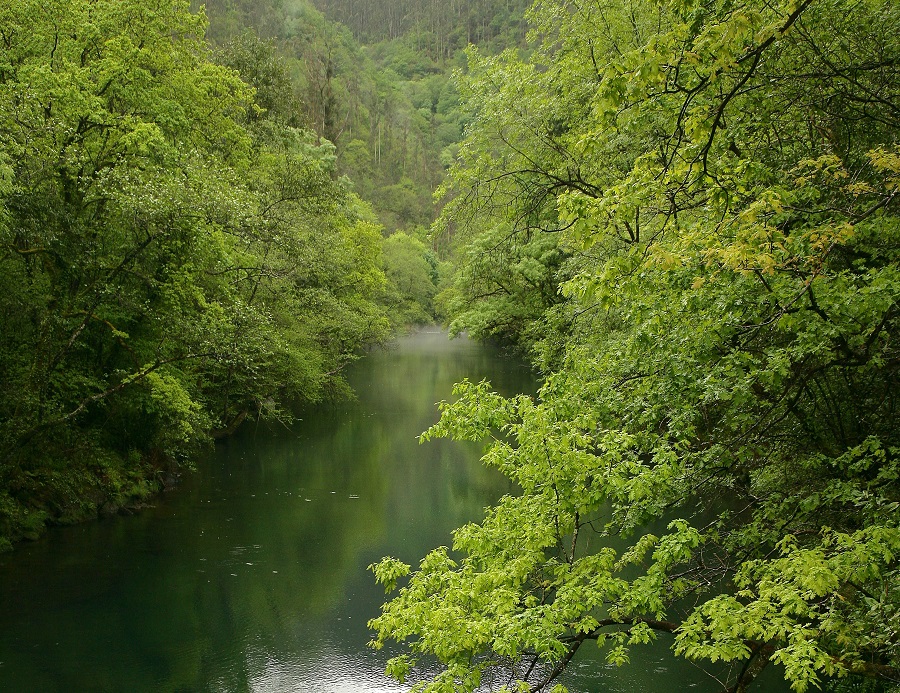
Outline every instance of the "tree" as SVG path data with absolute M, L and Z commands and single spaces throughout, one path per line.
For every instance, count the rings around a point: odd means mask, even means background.
M 543 323 L 538 319 L 562 300 L 558 288 L 565 256 L 553 235 L 534 231 L 516 231 L 507 224 L 500 224 L 480 234 L 461 252 L 457 262 L 459 268 L 452 285 L 442 296 L 453 319 L 449 325 L 451 336 L 464 332 L 476 339 L 493 339 L 502 344 L 515 346 L 527 353 L 544 336 Z
M 296 85 L 290 74 L 286 61 L 279 56 L 274 40 L 263 41 L 250 29 L 246 29 L 243 33 L 231 38 L 217 52 L 218 62 L 238 72 L 243 80 L 255 89 L 255 101 L 247 116 L 251 122 L 261 119 L 278 120 L 287 125 L 298 128 L 303 127 L 304 105 L 298 95 Z
M 433 320 L 433 308 L 432 303 L 439 281 L 433 256 L 421 240 L 402 232 L 397 232 L 383 240 L 383 261 L 387 281 L 384 300 L 388 306 L 396 324 L 402 326 L 417 323 L 425 323 Z
M 16 0 L 0 8 L 3 48 L 0 64 L 0 368 L 0 540 L 33 535 L 47 519 L 72 520 L 146 496 L 185 465 L 210 434 L 229 432 L 250 413 L 278 415 L 294 399 L 314 400 L 343 387 L 338 374 L 359 344 L 385 336 L 389 323 L 373 300 L 384 279 L 380 266 L 380 235 L 363 204 L 336 178 L 334 147 L 293 126 L 289 107 L 271 92 L 285 82 L 283 70 L 261 45 L 245 39 L 227 54 L 266 98 L 267 115 L 253 102 L 253 90 L 234 70 L 215 64 L 203 37 L 207 22 L 180 0 L 91 0 L 48 3 Z
M 409 653 L 393 659 L 387 670 L 402 680 L 424 654 L 436 655 L 445 668 L 418 688 L 423 691 L 471 691 L 501 671 L 508 690 L 547 691 L 585 642 L 598 642 L 612 663 L 626 664 L 630 648 L 662 641 L 691 660 L 733 663 L 725 690 L 746 692 L 766 665 L 778 662 L 795 691 L 855 674 L 894 684 L 900 679 L 900 444 L 897 412 L 900 146 L 900 10 L 889 2 L 709 3 L 685 2 L 600 4 L 545 0 L 533 8 L 534 53 L 474 60 L 461 90 L 475 116 L 453 177 L 448 225 L 464 220 L 479 234 L 502 222 L 521 233 L 538 227 L 553 232 L 570 258 L 559 286 L 566 302 L 548 309 L 523 329 L 548 335 L 535 349 L 548 371 L 538 398 L 498 396 L 486 383 L 461 383 L 424 439 L 439 436 L 490 441 L 483 460 L 516 481 L 522 492 L 502 498 L 482 522 L 457 529 L 452 549 L 435 549 L 415 570 L 389 557 L 373 566 L 377 579 L 396 594 L 371 623 L 376 648 L 391 639 L 408 642 Z
M 264 108 L 284 115 L 292 109 L 295 125 L 303 122 L 337 147 L 339 171 L 353 179 L 358 193 L 372 205 L 386 229 L 411 232 L 416 226 L 431 223 L 437 211 L 432 202 L 432 190 L 443 178 L 449 153 L 461 137 L 463 126 L 453 91 L 446 88 L 451 65 L 464 63 L 462 49 L 472 40 L 494 51 L 498 45 L 515 45 L 522 39 L 524 0 L 439 4 L 433 3 L 360 3 L 263 0 L 211 0 L 203 4 L 210 18 L 209 37 L 219 48 L 223 63 L 241 71 L 257 88 L 257 102 Z M 289 73 L 273 73 L 273 54 L 277 54 Z M 289 74 L 291 86 L 281 82 Z M 299 104 L 291 92 L 303 96 Z

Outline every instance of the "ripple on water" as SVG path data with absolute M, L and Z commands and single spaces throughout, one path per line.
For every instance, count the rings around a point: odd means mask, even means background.
M 398 693 L 409 689 L 392 682 L 384 676 L 382 663 L 361 661 L 358 657 L 337 656 L 333 654 L 313 660 L 281 661 L 268 657 L 262 670 L 250 679 L 250 689 L 256 693 L 304 692 L 309 693 Z

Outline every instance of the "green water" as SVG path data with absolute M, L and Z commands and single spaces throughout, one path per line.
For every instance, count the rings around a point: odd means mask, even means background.
M 384 596 L 365 566 L 387 554 L 415 563 L 429 548 L 450 542 L 450 530 L 482 515 L 483 507 L 511 489 L 506 480 L 478 464 L 479 446 L 440 441 L 419 445 L 415 437 L 438 418 L 434 402 L 449 396 L 453 381 L 486 377 L 507 394 L 534 389 L 532 378 L 525 366 L 484 347 L 431 330 L 413 335 L 354 364 L 349 376 L 359 401 L 309 410 L 289 429 L 247 427 L 200 463 L 198 472 L 143 513 L 54 530 L 41 540 L 0 557 L 0 692 L 58 692 L 229 691 L 353 693 L 408 690 L 382 676 L 388 654 L 368 651 L 366 621 L 376 614 Z M 634 666 L 611 670 L 589 653 L 574 660 L 568 682 L 574 692 L 648 691 L 717 691 L 717 684 L 698 669 L 655 648 L 633 658 Z

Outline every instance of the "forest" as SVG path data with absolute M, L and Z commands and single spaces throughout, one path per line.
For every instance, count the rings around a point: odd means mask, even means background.
M 517 488 L 414 565 L 389 556 L 370 565 L 388 600 L 369 623 L 372 648 L 394 651 L 386 673 L 420 693 L 563 693 L 560 677 L 582 648 L 599 648 L 609 666 L 626 666 L 638 648 L 662 648 L 719 673 L 722 693 L 764 690 L 761 677 L 775 672 L 796 691 L 900 691 L 900 9 L 893 0 L 550 0 L 522 1 L 218 0 L 10 0 L 0 10 L 0 541 L 5 547 L 54 525 L 139 506 L 191 468 L 199 450 L 251 419 L 289 420 L 295 405 L 351 396 L 341 369 L 409 324 L 442 321 L 452 333 L 500 344 L 529 361 L 542 382 L 536 395 L 502 396 L 487 382 L 461 381 L 440 405 L 440 420 L 420 436 L 481 442 L 484 462 Z
M 184 2 L 12 2 L 2 8 L 0 214 L 0 382 L 0 543 L 36 537 L 47 522 L 67 523 L 137 505 L 191 467 L 198 449 L 236 429 L 247 416 L 289 420 L 292 405 L 347 395 L 340 371 L 367 345 L 381 342 L 405 324 L 434 320 L 432 300 L 444 269 L 422 240 L 434 213 L 408 177 L 421 169 L 426 183 L 437 167 L 426 158 L 425 133 L 382 124 L 416 114 L 392 82 L 379 85 L 372 65 L 360 73 L 369 92 L 353 96 L 344 82 L 361 50 L 349 34 L 303 4 L 298 17 L 273 4 L 271 18 L 240 16 L 240 30 L 232 33 L 234 9 L 194 14 Z M 380 123 L 374 152 L 370 130 L 342 140 L 332 115 L 339 106 L 364 110 L 367 98 L 388 102 L 373 119 Z M 262 39 L 269 23 L 277 21 L 280 33 Z M 364 197 L 382 200 L 376 209 Z

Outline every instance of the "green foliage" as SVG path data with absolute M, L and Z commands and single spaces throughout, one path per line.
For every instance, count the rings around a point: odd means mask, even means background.
M 387 307 L 396 326 L 430 322 L 434 320 L 432 301 L 437 289 L 438 278 L 436 264 L 433 255 L 419 239 L 402 232 L 397 232 L 384 239 L 382 246 L 384 270 L 387 280 L 382 300 Z
M 455 260 L 459 267 L 451 284 L 440 299 L 447 304 L 447 312 L 454 317 L 450 324 L 451 335 L 466 332 L 475 339 L 493 338 L 503 344 L 513 344 L 527 351 L 544 336 L 542 328 L 533 331 L 544 312 L 561 301 L 558 288 L 565 255 L 552 234 L 526 231 L 518 233 L 507 224 L 499 224 L 476 236 Z
M 303 126 L 303 104 L 297 91 L 297 86 L 291 76 L 287 62 L 280 58 L 274 41 L 263 41 L 248 29 L 243 33 L 230 39 L 217 52 L 217 62 L 237 71 L 243 80 L 255 88 L 255 102 L 248 112 L 248 119 L 254 121 L 264 118 L 270 120 L 276 119 L 288 125 L 296 127 Z
M 203 5 L 210 18 L 209 37 L 219 48 L 219 60 L 236 69 L 258 90 L 256 100 L 270 115 L 308 126 L 337 147 L 339 171 L 353 180 L 356 192 L 371 204 L 388 233 L 431 225 L 438 210 L 433 203 L 432 193 L 452 161 L 468 119 L 461 110 L 450 70 L 466 66 L 464 48 L 474 42 L 489 54 L 523 42 L 525 0 L 438 4 L 371 3 L 365 6 L 339 1 L 211 0 Z M 439 247 L 442 258 L 450 249 Z
M 447 187 L 439 231 L 464 243 L 459 280 L 449 294 L 457 326 L 529 346 L 546 375 L 539 397 L 500 398 L 485 384 L 463 383 L 426 436 L 488 440 L 484 461 L 514 480 L 522 492 L 502 499 L 482 521 L 455 532 L 452 558 L 444 548 L 428 555 L 372 621 L 376 647 L 392 639 L 408 644 L 399 672 L 429 653 L 446 666 L 422 691 L 472 691 L 487 668 L 501 668 L 528 690 L 547 690 L 584 642 L 597 641 L 611 663 L 627 665 L 630 648 L 668 641 L 680 655 L 703 662 L 733 662 L 726 690 L 748 691 L 765 665 L 775 661 L 798 692 L 867 676 L 887 684 L 898 679 L 898 552 L 900 548 L 900 440 L 898 436 L 898 184 L 900 180 L 900 13 L 893 3 L 649 3 L 637 0 L 602 5 L 543 0 L 532 9 L 533 45 L 528 55 L 470 53 L 470 74 L 460 77 L 460 91 L 470 123 Z
M 430 194 L 443 175 L 442 149 L 459 140 L 461 131 L 444 68 L 404 38 L 367 50 L 360 46 L 346 27 L 328 20 L 305 0 L 290 2 L 236 0 L 206 3 L 211 22 L 209 36 L 218 47 L 219 61 L 238 70 L 257 90 L 257 101 L 269 117 L 297 126 L 303 124 L 335 145 L 340 173 L 352 179 L 355 191 L 372 205 L 381 223 L 391 232 L 431 224 L 436 213 Z
M 422 55 L 437 61 L 449 59 L 470 44 L 487 44 L 507 47 L 519 44 L 524 38 L 524 15 L 529 3 L 522 0 L 480 0 L 476 2 L 453 0 L 443 3 L 425 2 L 421 0 L 405 0 L 401 2 L 384 2 L 349 0 L 315 0 L 316 4 L 329 17 L 348 26 L 359 40 L 369 43 L 403 38 L 410 44 L 412 60 L 420 60 Z
M 5 44 L 0 70 L 0 220 L 0 372 L 5 386 L 0 401 L 0 533 L 13 538 L 30 534 L 47 519 L 74 519 L 145 497 L 215 432 L 228 432 L 250 413 L 280 415 L 293 399 L 313 400 L 344 389 L 337 373 L 361 344 L 385 337 L 389 324 L 375 300 L 385 278 L 380 267 L 380 235 L 364 205 L 337 180 L 334 147 L 295 127 L 285 69 L 267 45 L 244 36 L 218 55 L 245 74 L 216 64 L 203 38 L 206 22 L 179 0 L 45 3 L 17 0 L 0 9 Z M 264 101 L 261 110 L 243 77 Z

